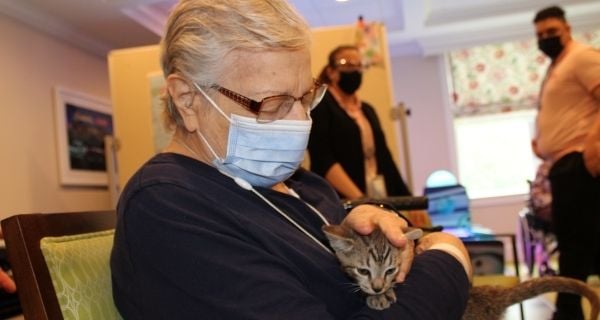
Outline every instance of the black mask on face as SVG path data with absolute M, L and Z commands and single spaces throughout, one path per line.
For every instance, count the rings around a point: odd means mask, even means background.
M 538 48 L 554 61 L 560 54 L 563 51 L 564 47 L 561 42 L 559 36 L 550 37 L 538 40 Z
M 337 85 L 341 90 L 347 94 L 352 94 L 356 92 L 360 86 L 362 81 L 362 73 L 358 71 L 352 71 L 348 72 L 340 72 L 340 77 Z

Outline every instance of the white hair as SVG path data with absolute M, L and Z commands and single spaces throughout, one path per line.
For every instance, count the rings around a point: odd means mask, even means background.
M 285 49 L 292 50 L 310 47 L 310 34 L 307 23 L 285 0 L 181 0 L 173 9 L 168 19 L 164 36 L 161 41 L 161 61 L 164 77 L 176 73 L 201 85 L 212 85 L 223 72 L 223 59 L 229 53 L 235 50 L 268 50 Z M 182 121 L 167 92 L 163 98 L 166 105 L 166 124 L 170 129 L 175 125 L 181 125 Z

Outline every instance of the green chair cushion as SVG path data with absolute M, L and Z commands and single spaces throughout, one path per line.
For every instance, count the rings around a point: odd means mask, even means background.
M 111 250 L 113 242 L 114 230 L 103 231 L 76 235 L 56 237 L 46 237 L 42 239 L 40 244 L 57 296 L 64 319 L 122 319 L 114 305 L 112 294 L 111 274 L 109 264 Z

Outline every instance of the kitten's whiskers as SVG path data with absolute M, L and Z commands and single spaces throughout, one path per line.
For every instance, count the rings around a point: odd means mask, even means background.
M 357 284 L 352 282 L 348 282 L 346 283 L 342 283 L 342 286 L 348 288 L 349 292 L 354 293 L 360 291 L 361 291 L 360 286 Z

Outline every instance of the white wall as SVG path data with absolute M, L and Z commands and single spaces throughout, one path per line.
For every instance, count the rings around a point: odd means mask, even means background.
M 413 184 L 412 188 L 415 195 L 422 194 L 426 179 L 434 171 L 440 169 L 446 169 L 456 174 L 456 158 L 454 152 L 454 141 L 449 104 L 449 98 L 445 76 L 445 64 L 443 56 L 436 55 L 428 57 L 412 56 L 398 56 L 392 57 L 392 71 L 395 99 L 399 102 L 404 102 L 406 107 L 411 110 L 411 115 L 407 118 L 407 122 Z M 517 223 L 518 212 L 524 205 L 525 196 L 518 196 L 492 200 L 480 200 L 471 202 L 472 222 L 489 228 L 498 233 L 506 233 L 515 232 Z
M 392 58 L 392 72 L 394 91 L 396 101 L 405 103 L 405 108 L 410 109 L 411 114 L 407 118 L 408 140 L 412 171 L 413 189 L 414 194 L 422 194 L 425 182 L 429 174 L 438 169 L 445 169 L 454 172 L 454 165 L 452 149 L 453 139 L 447 111 L 444 100 L 446 90 L 440 78 L 443 74 L 443 70 L 440 71 L 440 57 L 401 56 Z
M 60 187 L 59 180 L 53 106 L 53 86 L 60 85 L 109 100 L 109 89 L 106 59 L 95 57 L 38 32 L 5 16 L 0 15 L 0 38 L 3 42 L 0 46 L 0 95 L 2 103 L 0 107 L 0 219 L 19 213 L 96 210 L 110 209 L 110 197 L 107 188 Z

